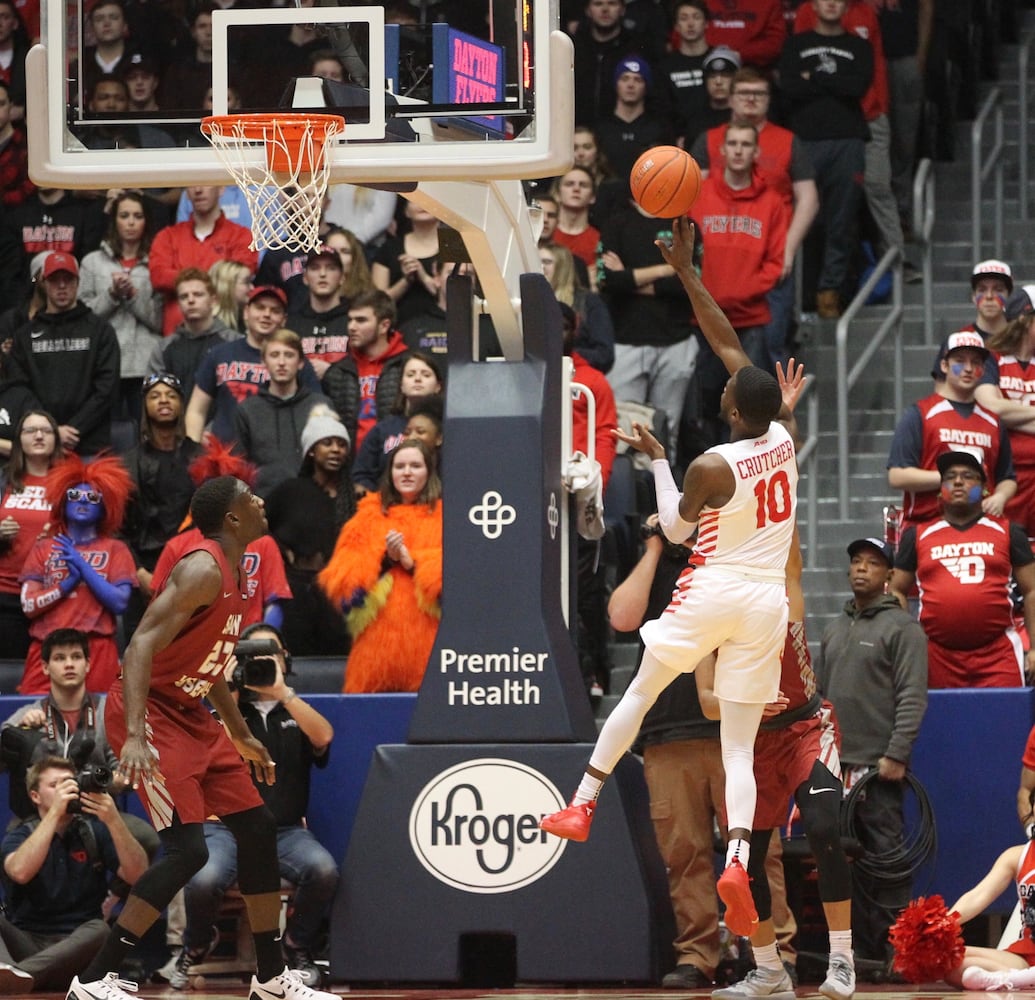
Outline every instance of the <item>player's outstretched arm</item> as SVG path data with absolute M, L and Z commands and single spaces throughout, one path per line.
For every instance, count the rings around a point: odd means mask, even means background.
M 127 735 L 120 759 L 119 771 L 134 788 L 139 787 L 140 780 L 150 778 L 157 770 L 157 761 L 147 746 L 145 738 L 145 714 L 147 694 L 150 686 L 153 657 L 171 643 L 198 609 L 208 606 L 220 595 L 223 577 L 214 558 L 206 552 L 194 552 L 176 564 L 164 589 L 149 605 L 126 650 L 123 665 L 123 686 L 125 702 Z
M 741 368 L 750 365 L 751 361 L 741 345 L 740 340 L 731 324 L 702 282 L 693 264 L 693 251 L 696 229 L 687 217 L 673 219 L 673 239 L 671 245 L 662 240 L 655 241 L 666 262 L 671 265 L 680 279 L 690 299 L 696 317 L 702 331 L 712 349 L 724 364 L 731 375 Z

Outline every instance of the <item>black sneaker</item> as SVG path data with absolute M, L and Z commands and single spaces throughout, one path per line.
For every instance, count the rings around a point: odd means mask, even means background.
M 681 964 L 664 976 L 661 986 L 666 989 L 700 990 L 711 989 L 713 982 L 705 973 L 692 964 Z
M 315 961 L 311 952 L 308 948 L 294 946 L 288 943 L 286 934 L 282 941 L 282 947 L 288 969 L 293 970 L 300 974 L 305 984 L 310 987 L 318 987 L 322 982 L 322 971 Z

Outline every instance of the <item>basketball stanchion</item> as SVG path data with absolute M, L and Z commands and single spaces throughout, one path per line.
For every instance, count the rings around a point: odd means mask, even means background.
M 277 113 L 273 114 L 235 114 L 202 118 L 200 128 L 247 200 L 252 218 L 253 250 L 276 249 L 305 252 L 318 246 L 322 207 L 329 181 L 331 157 L 327 155 L 327 144 L 345 134 L 345 119 L 338 115 Z M 265 150 L 261 159 L 253 156 L 259 145 Z

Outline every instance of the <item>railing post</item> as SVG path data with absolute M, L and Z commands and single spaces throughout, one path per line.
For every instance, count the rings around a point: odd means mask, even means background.
M 974 259 L 980 259 L 984 256 L 982 238 L 982 217 L 983 185 L 992 170 L 996 170 L 995 236 L 997 243 L 1001 243 L 1003 230 L 1003 188 L 1002 167 L 1003 137 L 1001 92 L 998 87 L 992 89 L 983 103 L 971 127 L 971 239 Z M 997 142 L 986 158 L 982 159 L 984 127 L 989 116 L 994 109 L 997 113 L 995 134 Z
M 932 239 L 935 214 L 935 192 L 933 166 L 931 158 L 925 158 L 919 162 L 913 186 L 913 226 L 914 238 L 919 240 L 922 249 L 921 268 L 923 276 L 924 339 L 926 344 L 930 345 L 934 343 L 933 323 L 933 248 Z
M 1032 46 L 1035 41 L 1035 32 L 1031 32 L 1023 40 L 1020 47 L 1018 62 L 1019 136 L 1019 210 L 1020 218 L 1025 221 L 1030 218 L 1029 193 L 1028 141 L 1029 125 L 1029 95 L 1031 83 L 1029 76 L 1030 57 Z

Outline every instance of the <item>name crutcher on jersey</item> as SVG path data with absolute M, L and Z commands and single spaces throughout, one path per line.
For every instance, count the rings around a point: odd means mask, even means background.
M 789 461 L 794 456 L 794 446 L 793 441 L 785 441 L 767 451 L 736 460 L 736 469 L 738 477 L 742 479 L 748 479 L 765 473 Z

